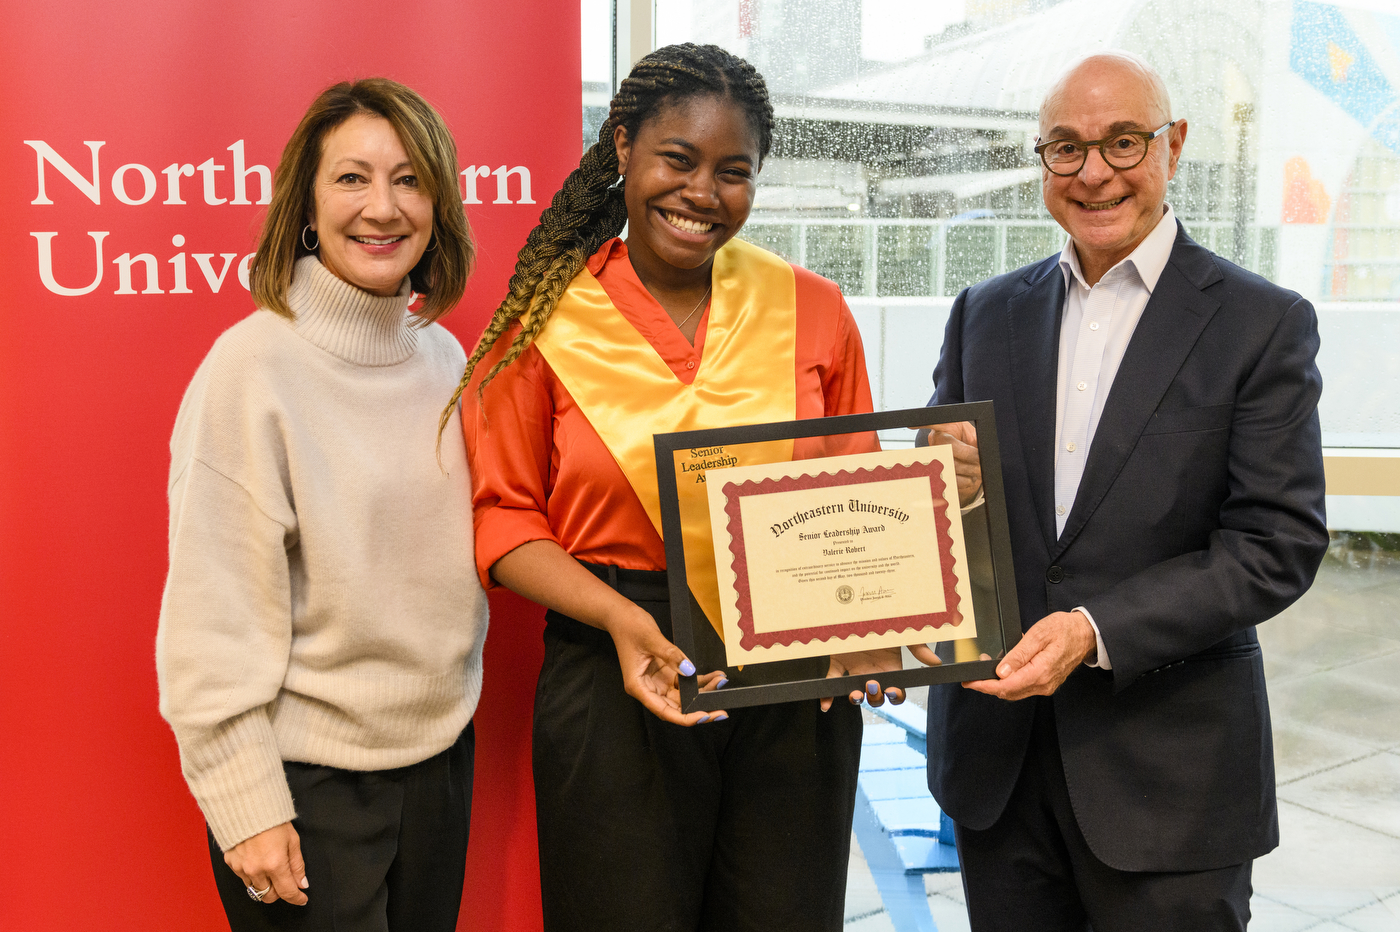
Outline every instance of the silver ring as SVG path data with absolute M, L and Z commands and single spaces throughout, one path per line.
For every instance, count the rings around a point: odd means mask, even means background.
M 262 902 L 262 897 L 266 895 L 272 888 L 271 883 L 261 891 L 257 890 L 252 884 L 248 884 L 245 889 L 249 897 L 255 901 Z

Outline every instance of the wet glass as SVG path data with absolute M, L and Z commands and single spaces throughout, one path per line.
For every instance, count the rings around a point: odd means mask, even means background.
M 1319 407 L 1328 473 L 1328 521 L 1335 539 L 1309 594 L 1260 628 L 1270 699 L 1282 834 L 1281 848 L 1256 863 L 1253 929 L 1297 928 L 1341 917 L 1361 929 L 1393 921 L 1400 878 L 1400 806 L 1395 748 L 1400 746 L 1400 487 L 1400 165 L 1400 17 L 1378 0 L 1354 3 L 1181 0 L 1043 2 L 1039 0 L 657 0 L 656 42 L 714 42 L 751 60 L 768 81 L 777 115 L 773 150 L 760 175 L 754 213 L 740 236 L 839 282 L 862 334 L 877 410 L 925 403 L 951 303 L 962 288 L 1053 255 L 1066 240 L 1041 203 L 1036 110 L 1049 84 L 1069 61 L 1096 48 L 1126 47 L 1166 75 L 1175 117 L 1188 120 L 1189 135 L 1166 197 L 1189 236 L 1219 256 L 1301 294 L 1317 308 L 1324 393 Z M 865 931 L 892 927 L 860 846 L 853 844 L 846 919 Z M 928 874 L 929 907 L 940 930 L 968 928 L 956 875 Z M 903 709 L 917 720 L 924 698 L 917 688 Z M 913 443 L 907 432 L 880 437 L 884 445 Z M 593 113 L 600 124 L 607 102 L 595 97 Z M 867 730 L 897 727 L 867 716 Z

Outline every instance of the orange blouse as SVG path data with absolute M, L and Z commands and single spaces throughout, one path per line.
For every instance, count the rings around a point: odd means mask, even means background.
M 475 393 L 479 383 L 506 351 L 519 325 L 504 334 L 477 366 L 470 387 L 462 394 L 462 421 L 472 475 L 476 560 L 482 584 L 492 587 L 489 571 L 496 561 L 520 545 L 538 539 L 554 540 L 579 561 L 643 570 L 665 570 L 664 544 L 615 460 L 542 355 L 533 345 L 489 384 L 482 399 Z M 794 265 L 796 292 L 796 416 L 800 419 L 872 411 L 872 401 L 859 332 L 836 284 Z M 693 347 L 636 276 L 622 240 L 615 237 L 600 248 L 587 265 L 624 318 L 636 328 L 683 383 L 691 383 L 701 360 L 710 309 L 703 310 Z M 861 452 L 878 448 L 871 433 L 841 438 L 842 450 L 825 446 L 821 453 Z M 815 454 L 798 440 L 793 454 L 796 459 Z

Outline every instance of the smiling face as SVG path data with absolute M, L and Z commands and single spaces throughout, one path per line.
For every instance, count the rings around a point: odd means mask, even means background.
M 751 212 L 760 157 L 758 138 L 741 106 L 720 96 L 702 95 L 666 104 L 642 123 L 632 139 L 621 126 L 614 132 L 620 172 L 626 176 L 625 196 L 628 218 L 628 252 L 641 275 L 675 279 L 675 272 L 702 272 L 707 275 L 714 254 L 740 230 Z
M 337 277 L 362 290 L 381 296 L 393 295 L 427 248 L 433 228 L 433 201 L 421 188 L 406 151 L 391 124 L 381 117 L 357 113 L 325 136 L 314 185 L 315 215 L 308 220 L 319 238 L 318 256 L 323 265 Z
M 1174 176 L 1186 134 L 1186 120 L 1179 120 L 1169 131 L 1152 141 L 1146 159 L 1130 170 L 1116 170 L 1106 163 L 1097 148 L 1091 148 L 1080 172 L 1069 177 L 1053 175 L 1042 166 L 1042 192 L 1047 209 L 1073 239 L 1083 272 L 1091 284 L 1133 251 L 1161 219 L 1167 181 Z M 1162 103 L 1164 95 L 1139 68 L 1124 60 L 1111 57 L 1090 58 L 1063 78 L 1047 96 L 1040 113 L 1040 141 L 1055 139 L 1098 140 L 1126 130 L 1153 132 L 1170 119 Z

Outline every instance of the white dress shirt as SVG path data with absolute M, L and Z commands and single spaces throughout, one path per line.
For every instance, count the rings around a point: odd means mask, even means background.
M 1130 255 L 1111 268 L 1093 287 L 1086 284 L 1072 239 L 1067 241 L 1058 259 L 1067 291 L 1063 307 L 1058 354 L 1054 495 L 1057 536 L 1062 534 L 1075 500 L 1095 431 L 1124 353 L 1170 255 L 1176 236 L 1176 221 L 1170 205 L 1166 205 L 1161 220 Z M 1078 606 L 1094 628 L 1098 654 L 1093 666 L 1111 670 L 1111 665 L 1099 628 L 1088 611 Z

